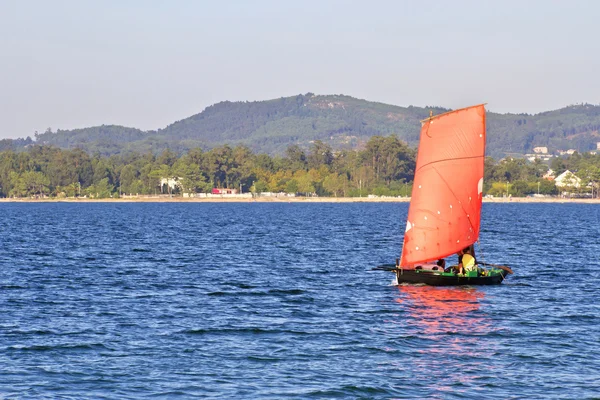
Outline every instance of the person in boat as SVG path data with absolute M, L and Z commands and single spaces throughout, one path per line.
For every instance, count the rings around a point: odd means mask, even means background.
M 470 245 L 457 253 L 458 257 L 457 273 L 462 274 L 472 271 L 477 271 L 477 262 L 475 256 L 474 246 Z
M 442 258 L 437 261 L 436 264 L 441 270 L 445 270 L 446 263 L 445 259 Z

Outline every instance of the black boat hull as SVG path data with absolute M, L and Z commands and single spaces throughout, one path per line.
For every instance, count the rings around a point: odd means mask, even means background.
M 398 269 L 395 271 L 398 284 L 406 283 L 417 284 L 425 284 L 433 286 L 452 286 L 475 285 L 496 285 L 501 283 L 505 279 L 506 273 L 505 271 L 498 271 L 497 273 L 486 276 L 471 277 L 467 276 L 448 273 L 442 273 L 437 271 L 404 269 Z

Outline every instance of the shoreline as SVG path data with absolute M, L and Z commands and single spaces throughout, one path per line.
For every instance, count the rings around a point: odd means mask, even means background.
M 219 198 L 202 198 L 198 197 L 192 198 L 160 196 L 141 196 L 139 197 L 128 197 L 99 199 L 83 198 L 0 198 L 0 203 L 251 203 L 255 202 L 266 203 L 406 203 L 410 202 L 410 197 L 358 197 L 258 197 L 254 198 L 244 197 L 228 197 L 224 196 Z M 600 198 L 593 199 L 577 198 L 572 199 L 567 198 L 510 197 L 512 198 L 484 198 L 482 203 L 571 203 L 600 204 Z

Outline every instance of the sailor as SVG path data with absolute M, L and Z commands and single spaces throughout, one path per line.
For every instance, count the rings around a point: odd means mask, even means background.
M 440 259 L 436 262 L 436 265 L 442 269 L 443 270 L 445 270 L 446 263 L 445 259 L 442 258 Z
M 458 261 L 459 263 L 457 267 L 459 274 L 463 274 L 466 272 L 475 271 L 477 270 L 476 261 L 474 254 L 474 249 L 472 245 L 471 245 L 458 252 Z

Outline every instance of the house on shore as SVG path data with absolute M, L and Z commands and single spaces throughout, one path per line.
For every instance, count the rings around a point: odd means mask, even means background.
M 568 170 L 567 170 L 561 174 L 554 179 L 555 185 L 559 188 L 571 187 L 572 188 L 581 188 L 581 179 Z

